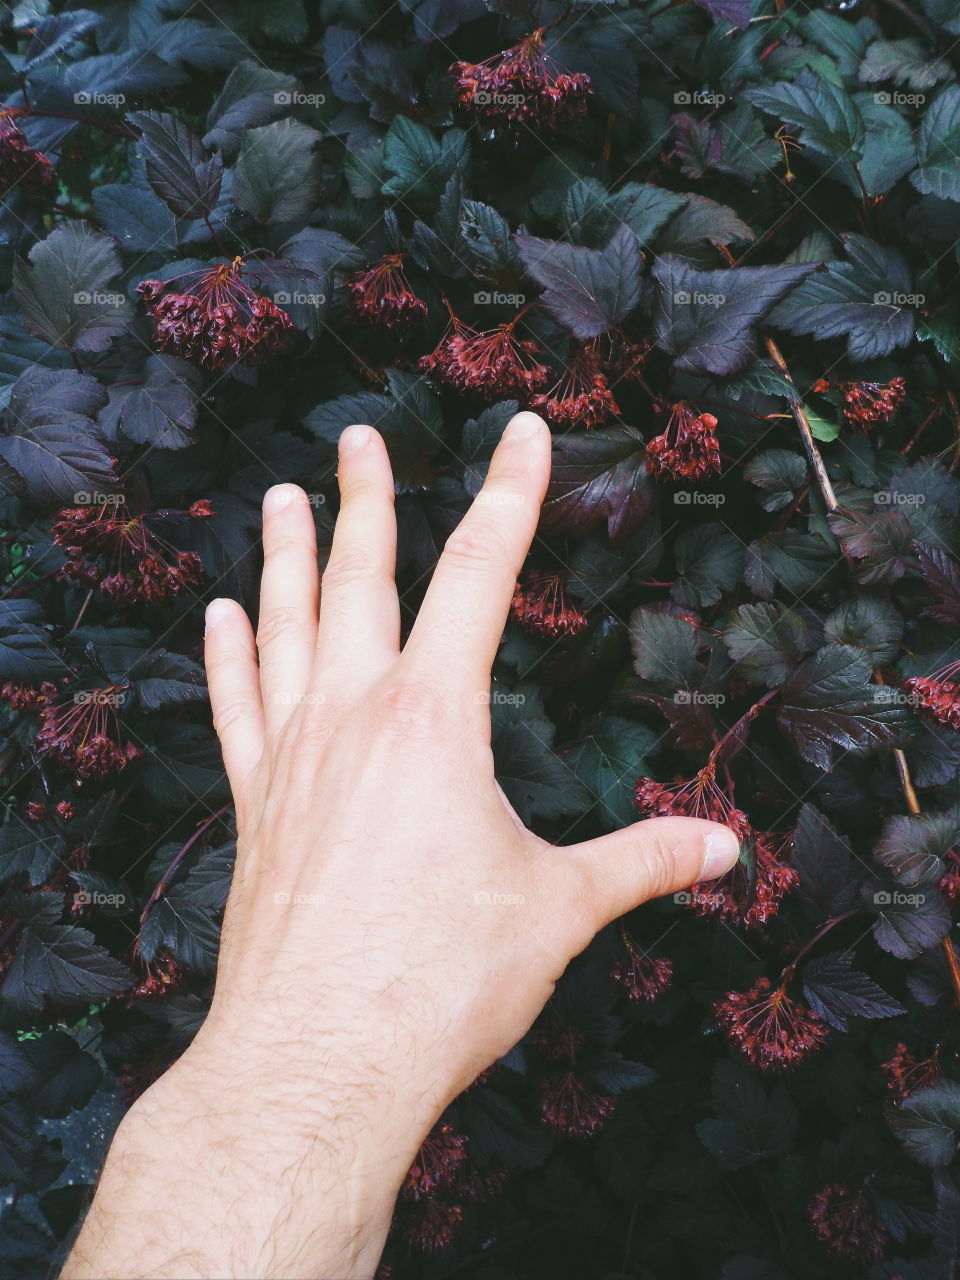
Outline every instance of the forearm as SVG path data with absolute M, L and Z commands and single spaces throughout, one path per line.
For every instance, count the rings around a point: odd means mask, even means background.
M 354 1086 L 320 1080 L 296 1097 L 285 1087 L 272 1097 L 269 1077 L 256 1089 L 225 1061 L 212 1062 L 188 1055 L 137 1102 L 122 1123 L 113 1142 L 91 1210 L 63 1272 L 61 1280 L 171 1280 L 269 1277 L 349 1280 L 373 1276 L 383 1246 L 399 1184 L 423 1136 L 428 1119 L 401 1121 L 398 1109 L 362 1075 Z

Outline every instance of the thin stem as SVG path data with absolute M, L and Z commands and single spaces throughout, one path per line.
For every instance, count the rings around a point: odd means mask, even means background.
M 854 908 L 838 916 L 832 917 L 803 946 L 788 966 L 783 969 L 781 976 L 781 988 L 786 986 L 799 963 L 824 936 L 840 923 L 859 914 L 859 908 Z
M 187 840 L 174 857 L 147 900 L 140 917 L 140 927 L 144 926 L 148 913 L 159 898 L 166 890 L 170 882 L 184 858 L 189 851 L 214 823 L 218 821 L 230 808 L 231 804 L 226 804 L 216 812 L 199 824 L 196 830 Z

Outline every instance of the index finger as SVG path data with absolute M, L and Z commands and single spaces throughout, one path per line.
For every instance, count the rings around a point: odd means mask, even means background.
M 448 539 L 404 651 L 405 660 L 427 665 L 432 679 L 449 672 L 486 689 L 511 601 L 517 577 L 534 536 L 550 473 L 550 432 L 542 418 L 530 412 L 520 412 L 509 421 L 493 455 L 484 485 L 461 522 Z

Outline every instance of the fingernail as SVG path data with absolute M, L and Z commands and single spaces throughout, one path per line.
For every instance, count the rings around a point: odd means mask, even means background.
M 339 438 L 339 453 L 343 455 L 355 452 L 367 445 L 372 437 L 371 427 L 364 425 L 350 425 L 342 432 Z
M 287 507 L 297 500 L 300 490 L 293 484 L 280 484 L 272 487 L 265 493 L 263 501 L 263 511 L 265 515 L 273 514 Z
M 710 880 L 715 879 L 729 871 L 737 862 L 740 852 L 740 842 L 730 828 L 718 828 L 706 835 L 704 840 L 705 850 L 703 862 L 698 880 Z
M 207 605 L 205 612 L 205 634 L 209 634 L 212 630 L 232 612 L 232 602 L 226 598 L 216 598 Z
M 521 412 L 510 419 L 503 433 L 502 440 L 510 442 L 528 440 L 546 429 L 546 423 L 537 415 L 530 412 Z

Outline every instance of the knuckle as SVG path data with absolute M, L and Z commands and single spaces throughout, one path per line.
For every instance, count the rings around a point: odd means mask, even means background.
M 322 575 L 321 590 L 331 591 L 375 575 L 377 562 L 375 556 L 364 547 L 354 547 L 338 551 L 334 551 Z
M 432 734 L 441 718 L 442 702 L 437 690 L 425 681 L 407 678 L 391 684 L 383 693 L 380 705 L 381 726 L 388 734 L 410 739 Z
M 302 553 L 304 544 L 302 537 L 291 533 L 274 530 L 272 536 L 266 535 L 266 525 L 264 547 L 266 560 L 296 557 Z
M 260 619 L 256 637 L 258 649 L 263 650 L 272 647 L 276 642 L 307 626 L 308 618 L 306 611 L 296 606 L 284 606 L 271 609 Z
M 223 704 L 217 705 L 213 708 L 213 724 L 216 734 L 222 739 L 230 734 L 233 728 L 248 718 L 254 710 L 254 704 L 251 699 L 241 698 L 235 698 Z
M 677 862 L 674 845 L 659 833 L 649 833 L 641 847 L 640 860 L 642 875 L 642 886 L 647 898 L 654 898 L 670 892 L 675 886 L 677 874 Z
M 481 569 L 505 565 L 512 561 L 504 535 L 490 522 L 465 522 L 449 536 L 444 549 L 444 556 L 456 567 L 471 569 Z

